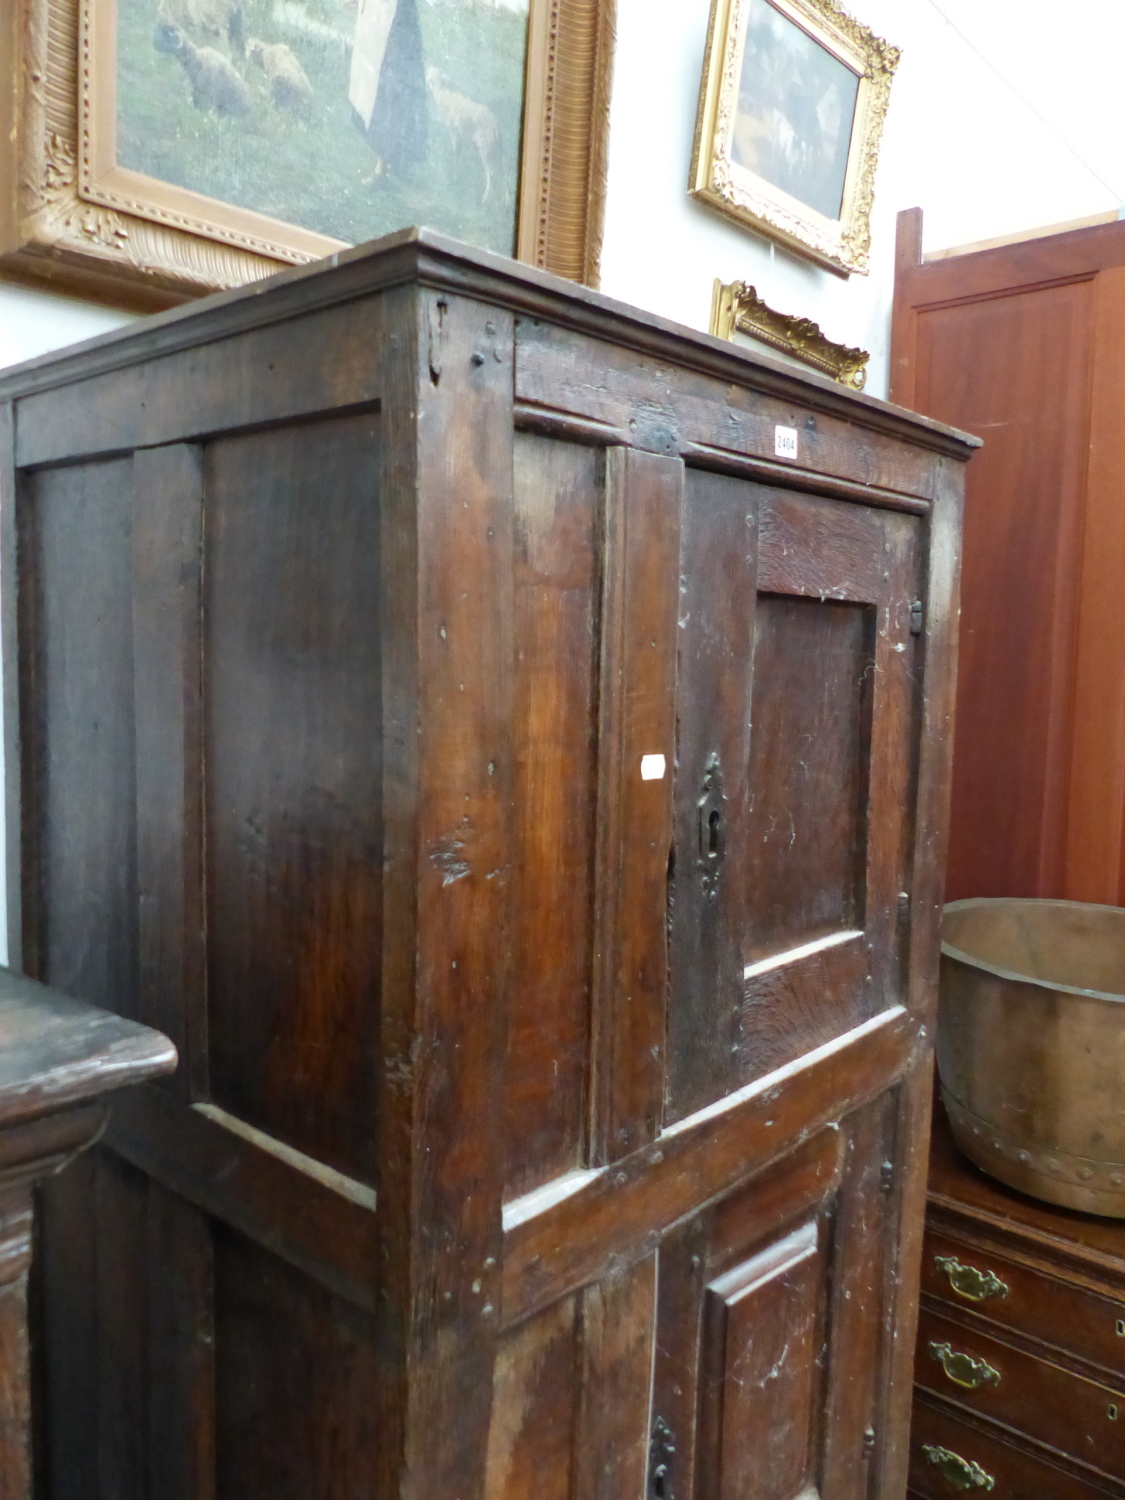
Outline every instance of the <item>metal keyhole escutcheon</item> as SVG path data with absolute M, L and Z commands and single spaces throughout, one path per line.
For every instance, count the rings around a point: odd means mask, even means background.
M 698 841 L 697 862 L 703 895 L 708 900 L 715 900 L 725 849 L 723 818 L 723 806 L 725 801 L 722 785 L 722 770 L 717 752 L 711 752 L 705 764 L 703 780 L 697 801 L 698 821 Z

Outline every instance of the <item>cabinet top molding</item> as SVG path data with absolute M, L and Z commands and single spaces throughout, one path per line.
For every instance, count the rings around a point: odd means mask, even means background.
M 699 373 L 797 402 L 806 410 L 821 411 L 965 461 L 980 444 L 978 438 L 866 395 L 845 390 L 831 378 L 796 370 L 768 356 L 701 333 L 541 270 L 478 249 L 426 229 L 403 230 L 307 266 L 287 270 L 265 280 L 154 315 L 141 322 L 14 367 L 0 375 L 0 401 L 11 400 L 192 347 L 407 284 L 476 297 L 528 317 L 601 337 L 655 360 L 667 359 Z

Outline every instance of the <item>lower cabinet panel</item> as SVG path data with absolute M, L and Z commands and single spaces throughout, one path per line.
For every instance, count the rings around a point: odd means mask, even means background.
M 819 1494 L 838 1500 L 860 1500 L 867 1492 L 873 1429 L 879 1418 L 875 1365 L 854 1319 L 877 1330 L 883 1318 L 888 1197 L 881 1187 L 889 1113 L 887 1095 L 788 1152 L 782 1159 L 671 1227 L 650 1250 L 515 1323 L 501 1337 L 495 1371 L 485 1500 L 746 1500 L 806 1500 Z
M 755 1490 L 762 1500 L 792 1500 L 808 1477 L 821 1379 L 822 1305 L 825 1259 L 817 1222 L 812 1219 L 709 1284 L 704 1302 L 703 1418 L 705 1494 L 724 1500 L 736 1500 L 746 1492 L 748 1475 L 761 1472 Z M 770 1452 L 771 1464 L 760 1465 L 760 1455 Z
M 251 1496 L 287 1500 L 376 1500 L 375 1452 L 378 1436 L 375 1329 L 371 1315 L 337 1297 L 274 1255 L 221 1225 L 215 1229 L 216 1500 L 247 1500 Z

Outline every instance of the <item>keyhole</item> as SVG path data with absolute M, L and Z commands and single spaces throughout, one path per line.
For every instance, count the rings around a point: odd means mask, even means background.
M 1118 1417 L 1118 1408 L 1116 1404 L 1111 1403 L 1108 1407 L 1108 1418 L 1112 1421 L 1117 1421 Z
M 1125 1320 L 1119 1319 L 1116 1323 L 1116 1330 L 1117 1336 L 1125 1337 Z
M 654 1494 L 655 1500 L 666 1500 L 665 1480 L 667 1473 L 667 1469 L 665 1465 L 659 1465 L 654 1472 Z
M 717 858 L 719 851 L 719 838 L 720 814 L 718 810 L 711 810 L 709 817 L 709 843 L 708 850 L 710 858 Z

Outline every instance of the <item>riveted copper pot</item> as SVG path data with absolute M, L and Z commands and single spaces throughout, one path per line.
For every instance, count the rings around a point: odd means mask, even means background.
M 944 1101 L 958 1145 L 984 1170 L 1020 1191 L 1074 1209 L 1125 1219 L 1125 909 L 1063 901 L 1006 898 L 965 900 L 946 905 L 943 921 L 937 1057 Z

